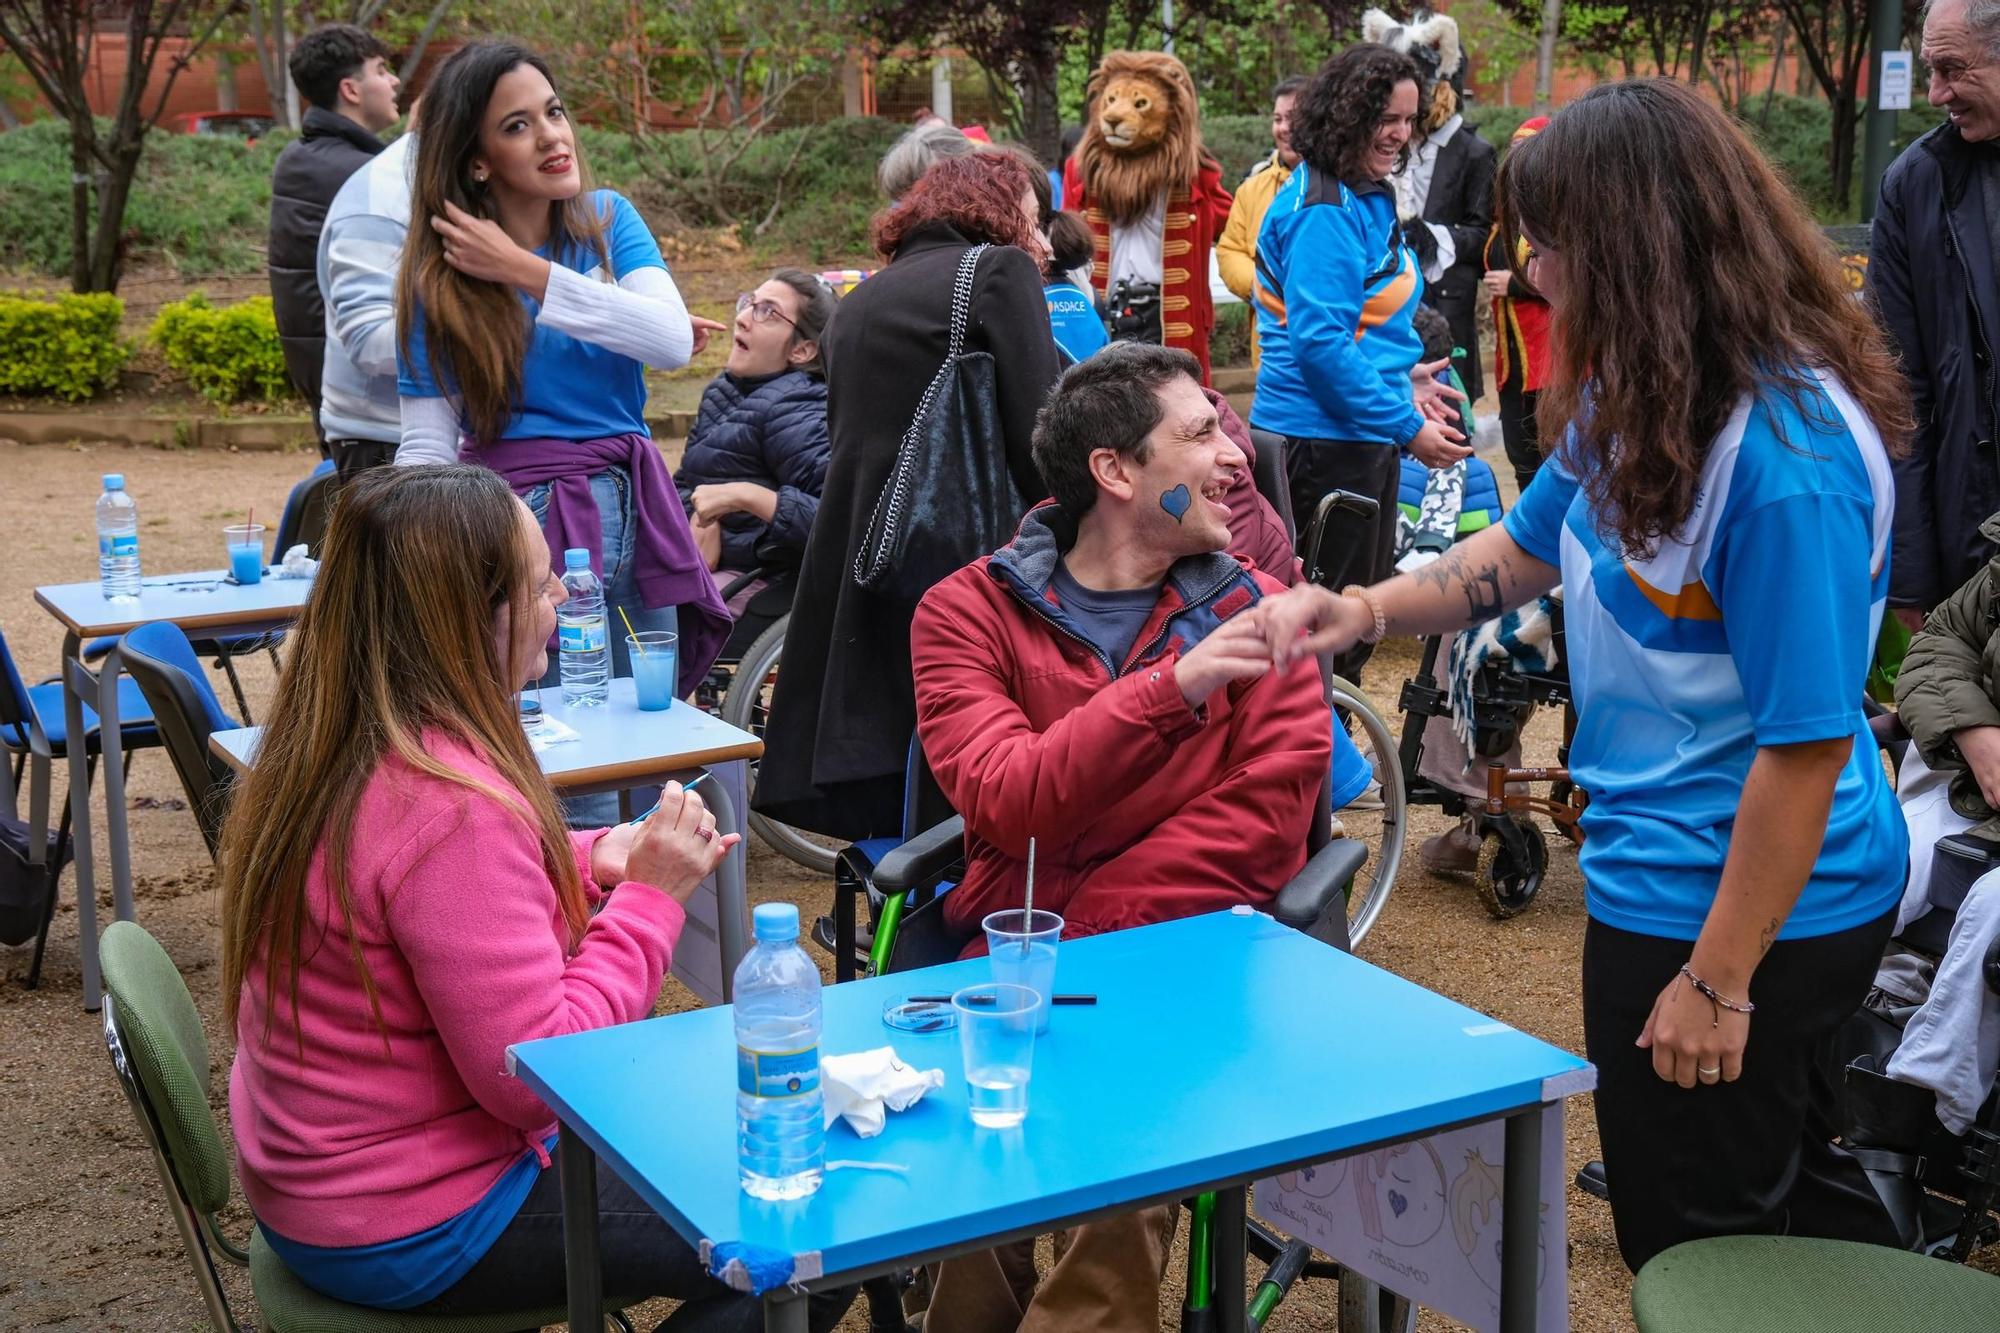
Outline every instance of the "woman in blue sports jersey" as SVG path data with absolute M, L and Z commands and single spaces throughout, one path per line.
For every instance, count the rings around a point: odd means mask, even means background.
M 1538 405 L 1544 438 L 1563 441 L 1510 514 L 1418 573 L 1335 595 L 1307 585 L 1263 605 L 1276 658 L 1383 637 L 1457 631 L 1563 583 L 1578 722 L 1570 763 L 1590 798 L 1581 857 L 1589 915 L 1581 979 L 1587 1052 L 1600 1071 L 1595 1103 L 1619 1244 L 1634 1270 L 1669 1245 L 1709 1235 L 1789 1232 L 1895 1243 L 1888 1215 L 1856 1162 L 1833 1144 L 1835 1098 L 1817 1057 L 1866 994 L 1893 920 L 1907 863 L 1906 834 L 1861 713 L 1862 688 L 1886 601 L 1893 496 L 1888 459 L 1910 429 L 1903 384 L 1879 331 L 1854 301 L 1814 220 L 1732 121 L 1678 82 L 1643 79 L 1594 88 L 1513 152 L 1502 173 L 1502 232 L 1529 238 L 1528 280 L 1554 307 L 1552 366 Z
M 703 679 L 731 624 L 645 418 L 645 369 L 681 367 L 722 324 L 689 316 L 648 226 L 629 202 L 613 191 L 590 189 L 572 123 L 541 58 L 512 42 L 478 41 L 461 48 L 442 65 L 423 97 L 411 191 L 411 223 L 397 282 L 402 463 L 469 461 L 499 471 L 540 522 L 559 571 L 564 549 L 586 548 L 606 590 L 615 673 L 628 675 L 624 628 L 679 630 L 682 693 Z

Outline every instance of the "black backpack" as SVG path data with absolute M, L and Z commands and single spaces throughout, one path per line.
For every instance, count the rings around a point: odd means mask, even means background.
M 43 937 L 52 914 L 54 885 L 69 852 L 66 841 L 59 847 L 56 831 L 47 833 L 47 858 L 41 865 L 30 863 L 31 826 L 18 819 L 0 815 L 0 944 L 20 946 Z

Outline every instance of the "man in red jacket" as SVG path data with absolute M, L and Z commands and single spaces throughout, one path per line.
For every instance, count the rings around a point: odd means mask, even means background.
M 1065 916 L 1065 939 L 1269 900 L 1304 863 L 1309 826 L 1330 767 L 1331 725 L 1313 660 L 1275 669 L 1254 606 L 1284 585 L 1230 554 L 1230 512 L 1223 498 L 1246 461 L 1201 391 L 1198 362 L 1181 349 L 1121 342 L 1068 370 L 1041 412 L 1032 441 L 1034 461 L 1055 498 L 1027 513 L 1012 544 L 939 582 L 920 603 L 912 629 L 918 732 L 936 780 L 966 822 L 966 877 L 943 901 L 948 921 L 974 928 L 985 913 L 1022 902 L 1029 837 L 1037 839 L 1036 902 Z M 1152 1208 L 1080 1227 L 1037 1292 L 1032 1260 L 1010 1247 L 947 1262 L 941 1273 L 926 1333 L 998 1333 L 1002 1330 L 1157 1330 L 1160 1279 L 1175 1223 L 1174 1208 Z

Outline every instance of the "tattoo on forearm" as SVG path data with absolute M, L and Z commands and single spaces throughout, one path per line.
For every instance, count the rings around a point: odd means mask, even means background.
M 1482 569 L 1465 577 L 1462 581 L 1469 615 L 1475 624 L 1498 617 L 1505 608 L 1501 590 L 1500 569 L 1498 564 L 1489 564 Z
M 1768 953 L 1781 926 L 1780 920 L 1773 916 L 1760 933 L 1759 940 L 1759 958 Z
M 1446 593 L 1456 590 L 1465 598 L 1468 616 L 1474 624 L 1489 620 L 1501 614 L 1506 607 L 1502 590 L 1503 562 L 1492 561 L 1475 568 L 1462 551 L 1453 551 L 1413 572 L 1412 578 Z

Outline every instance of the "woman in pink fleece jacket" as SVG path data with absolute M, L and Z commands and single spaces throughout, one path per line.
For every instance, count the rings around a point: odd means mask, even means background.
M 650 821 L 569 834 L 515 715 L 513 691 L 540 676 L 562 592 L 537 523 L 494 472 L 450 464 L 367 473 L 344 488 L 256 764 L 234 803 L 223 850 L 224 992 L 237 1037 L 230 1106 L 244 1192 L 269 1243 L 306 1282 L 342 1300 L 386 1308 L 474 1314 L 561 1302 L 564 1290 L 559 1174 L 549 1166 L 556 1124 L 537 1096 L 502 1071 L 509 1044 L 647 1017 L 684 924 L 683 902 L 732 847 L 698 797 L 671 784 Z M 664 1295 L 684 1302 L 661 1328 L 707 1331 L 761 1328 L 760 1307 L 708 1277 L 693 1250 L 612 1172 L 599 1172 L 606 1293 L 623 1303 Z M 814 1327 L 836 1323 L 845 1300 L 815 1302 Z

